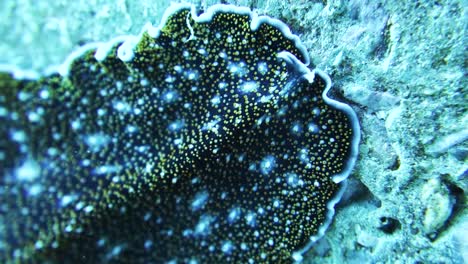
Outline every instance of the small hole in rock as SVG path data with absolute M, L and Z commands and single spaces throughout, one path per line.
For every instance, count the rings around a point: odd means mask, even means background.
M 380 224 L 379 229 L 383 231 L 384 233 L 391 234 L 401 227 L 401 225 L 399 221 L 393 218 L 387 217 L 381 217 L 380 220 Z
M 400 160 L 398 156 L 396 156 L 394 161 L 390 167 L 389 165 L 389 169 L 393 171 L 398 170 L 400 166 Z

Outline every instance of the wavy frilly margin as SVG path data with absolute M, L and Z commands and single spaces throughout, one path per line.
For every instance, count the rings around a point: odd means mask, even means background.
M 293 65 L 295 70 L 302 74 L 302 78 L 306 79 L 309 83 L 313 83 L 316 74 L 325 81 L 326 86 L 322 94 L 324 101 L 329 105 L 336 109 L 340 110 L 346 114 L 351 121 L 353 132 L 352 141 L 349 159 L 341 172 L 332 176 L 332 180 L 339 185 L 339 189 L 336 195 L 328 202 L 326 220 L 319 228 L 317 234 L 309 238 L 309 243 L 303 248 L 292 253 L 292 257 L 295 262 L 301 262 L 303 259 L 303 254 L 307 252 L 313 245 L 317 241 L 323 236 L 331 223 L 335 212 L 334 207 L 341 199 L 347 185 L 346 179 L 350 174 L 354 166 L 358 156 L 358 149 L 360 138 L 360 129 L 357 116 L 352 108 L 348 105 L 340 102 L 328 97 L 328 93 L 332 87 L 332 82 L 329 76 L 324 72 L 318 69 L 311 70 L 293 55 L 288 52 L 281 52 L 277 55 L 288 63 L 288 64 Z
M 173 3 L 165 12 L 161 20 L 160 24 L 156 27 L 149 23 L 145 25 L 139 35 L 126 35 L 117 37 L 107 42 L 97 42 L 88 44 L 79 48 L 70 54 L 62 64 L 49 67 L 42 73 L 32 70 L 25 70 L 9 64 L 0 64 L 0 72 L 9 72 L 17 79 L 37 80 L 42 76 L 46 76 L 57 73 L 64 77 L 68 75 L 70 66 L 74 60 L 82 55 L 89 50 L 96 49 L 95 58 L 99 61 L 103 61 L 106 57 L 113 46 L 118 43 L 122 43 L 117 50 L 118 57 L 124 62 L 132 60 L 134 56 L 134 49 L 145 32 L 154 38 L 158 37 L 164 26 L 171 15 L 180 10 L 189 8 L 193 19 L 197 22 L 207 22 L 211 21 L 214 15 L 219 12 L 227 12 L 250 16 L 251 20 L 250 27 L 252 31 L 256 31 L 262 23 L 270 24 L 281 31 L 285 37 L 291 40 L 302 54 L 305 61 L 301 61 L 292 54 L 286 51 L 280 52 L 277 56 L 283 59 L 302 75 L 301 77 L 312 83 L 316 74 L 325 81 L 326 87 L 322 94 L 325 102 L 331 106 L 344 112 L 350 118 L 353 130 L 353 134 L 350 155 L 349 159 L 342 172 L 332 176 L 332 180 L 340 186 L 339 190 L 333 199 L 331 199 L 327 205 L 328 210 L 326 220 L 319 228 L 317 234 L 309 238 L 309 243 L 304 247 L 292 253 L 293 260 L 297 263 L 303 261 L 303 254 L 307 252 L 317 240 L 321 238 L 330 225 L 334 215 L 335 211 L 334 207 L 340 200 L 347 184 L 346 180 L 353 168 L 358 156 L 358 147 L 360 139 L 360 129 L 358 119 L 355 113 L 350 106 L 332 99 L 327 96 L 332 86 L 331 80 L 326 73 L 318 69 L 311 70 L 307 67 L 310 61 L 306 48 L 302 43 L 298 36 L 293 34 L 287 25 L 277 19 L 262 15 L 260 16 L 249 8 L 230 5 L 219 4 L 209 7 L 204 13 L 197 15 L 195 6 L 191 4 L 177 4 Z M 186 25 L 191 29 L 190 23 Z

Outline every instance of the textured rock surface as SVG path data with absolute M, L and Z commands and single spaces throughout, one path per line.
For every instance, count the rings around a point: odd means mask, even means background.
M 466 231 L 467 152 L 468 147 L 464 130 L 468 126 L 466 64 L 466 3 L 459 1 L 418 2 L 414 1 L 295 1 L 287 2 L 272 0 L 268 1 L 224 1 L 256 8 L 289 24 L 294 32 L 300 35 L 310 53 L 313 63 L 330 74 L 335 84 L 337 98 L 343 93 L 348 96 L 359 115 L 363 132 L 360 159 L 352 176 L 356 182 L 348 191 L 349 201 L 344 201 L 339 205 L 334 223 L 315 249 L 310 252 L 307 261 L 325 263 L 379 262 L 410 263 L 462 263 L 467 241 L 459 234 Z M 52 1 L 38 6 L 35 2 L 6 0 L 0 3 L 0 16 L 9 18 L 0 22 L 0 33 L 5 36 L 0 43 L 1 63 L 10 63 L 29 68 L 44 69 L 49 65 L 59 63 L 75 48 L 81 44 L 93 41 L 105 41 L 120 34 L 137 34 L 147 21 L 157 22 L 169 1 L 117 1 L 76 1 L 69 5 L 69 1 Z M 439 211 L 432 205 L 435 215 L 444 215 L 445 220 L 434 225 L 428 225 L 428 200 L 422 200 L 422 192 L 429 189 L 441 201 L 451 201 L 452 210 Z M 379 102 L 358 97 L 362 93 L 379 97 Z M 199 6 L 207 6 L 217 1 L 199 1 Z M 448 138 L 453 143 L 441 144 Z

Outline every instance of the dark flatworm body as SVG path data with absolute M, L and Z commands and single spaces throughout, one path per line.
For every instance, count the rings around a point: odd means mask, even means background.
M 148 25 L 140 36 L 117 38 L 109 43 L 88 45 L 74 54 L 62 65 L 44 77 L 3 66 L 0 81 L 0 260 L 5 262 L 92 263 L 251 263 L 300 261 L 302 255 L 326 229 L 332 217 L 334 204 L 339 200 L 344 181 L 356 160 L 359 134 L 358 122 L 351 108 L 326 97 L 331 82 L 324 73 L 307 69 L 308 55 L 297 37 L 281 21 L 257 15 L 248 9 L 222 5 L 214 6 L 198 17 L 193 7 L 176 5 L 168 10 L 159 29 Z

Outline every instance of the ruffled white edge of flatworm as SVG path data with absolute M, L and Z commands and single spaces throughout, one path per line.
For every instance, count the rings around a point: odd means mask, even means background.
M 303 259 L 303 254 L 307 252 L 313 245 L 317 241 L 323 236 L 331 223 L 335 212 L 334 206 L 340 201 L 345 189 L 347 185 L 346 179 L 350 174 L 356 162 L 358 155 L 358 149 L 361 135 L 360 132 L 360 128 L 357 116 L 353 109 L 348 105 L 335 100 L 328 97 L 328 93 L 332 87 L 332 82 L 329 76 L 324 72 L 318 69 L 311 70 L 294 56 L 288 52 L 282 52 L 277 55 L 289 64 L 294 66 L 294 69 L 300 73 L 302 78 L 306 79 L 309 83 L 313 83 L 316 74 L 325 81 L 326 86 L 322 94 L 325 102 L 329 105 L 344 112 L 350 119 L 353 131 L 349 161 L 345 165 L 343 171 L 332 176 L 332 180 L 339 185 L 339 189 L 337 193 L 327 204 L 327 210 L 326 220 L 319 228 L 317 234 L 309 238 L 309 243 L 304 247 L 292 253 L 292 257 L 295 262 L 301 262 Z
M 71 65 L 74 60 L 90 50 L 96 49 L 95 58 L 99 61 L 103 61 L 114 45 L 120 42 L 123 43 L 118 47 L 117 56 L 123 61 L 131 61 L 134 56 L 134 50 L 142 36 L 146 32 L 153 37 L 157 37 L 172 14 L 182 9 L 190 9 L 192 17 L 196 22 L 209 22 L 217 12 L 228 12 L 247 15 L 251 18 L 251 22 L 250 26 L 253 31 L 257 30 L 262 23 L 267 23 L 279 29 L 288 39 L 292 40 L 295 45 L 303 56 L 305 65 L 309 65 L 309 57 L 305 47 L 297 36 L 292 33 L 287 25 L 279 20 L 262 15 L 260 16 L 246 7 L 239 7 L 232 5 L 217 4 L 210 7 L 202 14 L 197 15 L 195 6 L 191 4 L 181 3 L 173 3 L 165 12 L 158 27 L 154 26 L 150 23 L 146 24 L 138 35 L 129 35 L 119 36 L 107 42 L 96 42 L 88 44 L 78 48 L 69 55 L 62 64 L 48 67 L 42 72 L 21 69 L 13 65 L 7 64 L 0 64 L 0 71 L 11 73 L 16 79 L 36 79 L 56 73 L 58 73 L 62 76 L 67 76 Z

